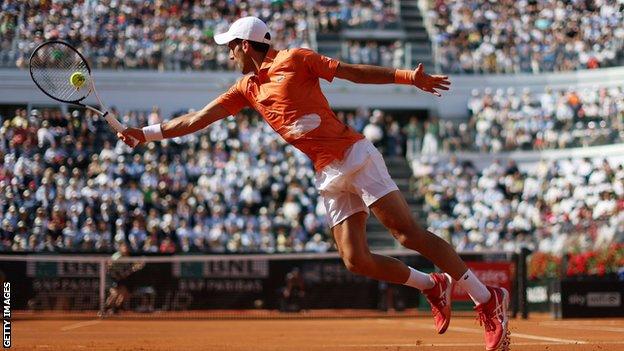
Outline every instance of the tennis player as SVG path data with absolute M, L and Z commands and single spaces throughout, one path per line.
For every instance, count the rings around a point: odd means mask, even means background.
M 121 257 L 130 257 L 130 250 L 128 244 L 124 242 L 122 242 L 119 247 L 118 251 L 113 254 L 109 263 L 108 261 L 107 268 L 113 284 L 109 290 L 109 296 L 105 302 L 104 313 L 100 316 L 105 316 L 118 313 L 123 309 L 126 301 L 128 301 L 131 295 L 130 291 L 132 290 L 132 282 L 129 278 L 132 274 L 140 270 L 145 266 L 145 262 L 137 262 L 133 263 L 123 262 L 117 262 Z
M 343 261 L 350 271 L 376 279 L 410 286 L 422 290 L 430 302 L 437 331 L 444 334 L 451 319 L 450 298 L 452 279 L 462 286 L 475 302 L 480 321 L 485 327 L 486 350 L 494 350 L 508 343 L 508 292 L 502 288 L 485 286 L 469 269 L 447 242 L 417 224 L 406 201 L 389 175 L 382 156 L 368 140 L 336 118 L 320 88 L 319 77 L 328 81 L 339 78 L 362 84 L 397 84 L 410 85 L 437 96 L 449 89 L 450 83 L 447 76 L 426 74 L 422 63 L 414 70 L 400 70 L 368 65 L 347 64 L 306 49 L 292 49 L 277 51 L 271 48 L 271 37 L 267 25 L 256 17 L 244 17 L 234 22 L 227 32 L 213 36 L 218 45 L 228 45 L 231 59 L 244 75 L 229 90 L 197 112 L 190 113 L 159 124 L 146 126 L 141 129 L 129 128 L 117 135 L 131 147 L 131 137 L 142 143 L 181 136 L 201 130 L 212 123 L 239 112 L 243 108 L 250 107 L 258 111 L 272 128 L 288 142 L 306 154 L 313 162 L 316 173 L 316 185 L 324 202 L 333 235 Z M 393 258 L 371 253 L 366 240 L 366 221 L 370 210 L 403 246 L 418 251 L 446 273 L 425 274 Z

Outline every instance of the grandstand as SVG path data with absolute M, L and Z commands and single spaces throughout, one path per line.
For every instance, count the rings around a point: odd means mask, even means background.
M 340 79 L 320 84 L 339 119 L 367 137 L 383 153 L 389 171 L 418 221 L 451 244 L 483 272 L 503 272 L 513 296 L 514 312 L 526 314 L 535 306 L 527 292 L 526 254 L 534 252 L 558 258 L 553 275 L 528 283 L 548 287 L 546 312 L 561 318 L 567 281 L 576 279 L 566 268 L 578 253 L 604 257 L 603 268 L 586 268 L 582 279 L 622 287 L 624 223 L 624 3 L 610 0 L 578 2 L 446 0 L 260 1 L 28 1 L 0 0 L 0 272 L 27 294 L 14 298 L 23 318 L 53 317 L 92 318 L 104 309 L 115 268 L 109 258 L 127 244 L 130 255 L 115 264 L 144 264 L 133 273 L 134 281 L 125 317 L 141 319 L 159 316 L 181 318 L 250 319 L 353 316 L 411 316 L 426 303 L 421 294 L 351 274 L 341 264 L 314 181 L 315 174 L 310 159 L 280 138 L 258 113 L 249 109 L 216 123 L 198 133 L 132 149 L 119 140 L 103 119 L 86 109 L 56 103 L 38 91 L 28 76 L 28 58 L 36 46 L 47 40 L 62 39 L 77 46 L 93 66 L 99 92 L 107 101 L 115 118 L 131 128 L 158 123 L 202 107 L 238 80 L 226 46 L 216 46 L 212 34 L 224 32 L 234 20 L 247 14 L 267 21 L 277 49 L 307 47 L 345 62 L 411 69 L 423 62 L 428 72 L 450 73 L 451 91 L 439 99 L 405 86 L 356 85 Z M 430 271 L 436 269 L 429 261 L 404 249 L 373 215 L 367 225 L 369 247 Z M 584 338 L 582 346 L 566 342 L 573 339 L 532 331 L 541 342 L 583 350 L 594 345 L 614 346 L 610 337 Z M 308 288 L 305 302 L 280 296 L 296 268 Z

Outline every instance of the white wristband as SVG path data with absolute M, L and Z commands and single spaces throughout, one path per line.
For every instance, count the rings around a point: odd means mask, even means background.
M 146 140 L 146 142 L 154 141 L 158 141 L 164 139 L 161 128 L 161 124 L 157 124 L 151 125 L 141 128 L 145 136 Z

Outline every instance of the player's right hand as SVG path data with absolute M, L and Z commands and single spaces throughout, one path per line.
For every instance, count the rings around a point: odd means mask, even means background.
M 146 141 L 145 135 L 142 129 L 134 128 L 127 128 L 120 133 L 117 133 L 118 138 L 120 138 L 124 143 L 133 148 L 141 145 L 145 143 Z

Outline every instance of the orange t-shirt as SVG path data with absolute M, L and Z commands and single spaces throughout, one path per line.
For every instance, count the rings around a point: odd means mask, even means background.
M 258 111 L 274 130 L 280 134 L 286 141 L 303 152 L 313 161 L 315 170 L 319 171 L 336 159 L 342 159 L 346 150 L 353 144 L 364 137 L 337 119 L 320 88 L 319 77 L 332 82 L 339 61 L 318 54 L 308 49 L 293 49 L 277 51 L 270 48 L 257 75 L 247 75 L 238 80 L 228 91 L 216 100 L 233 116 L 245 107 L 251 107 Z

